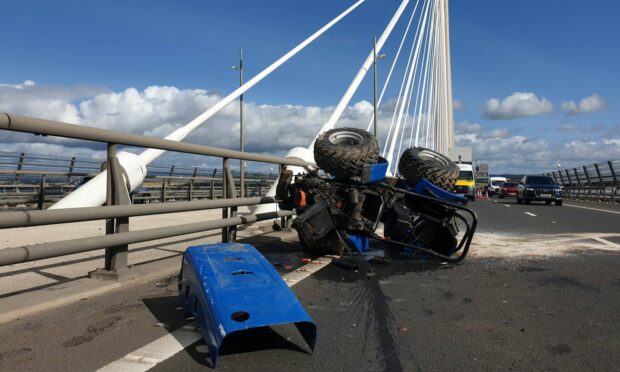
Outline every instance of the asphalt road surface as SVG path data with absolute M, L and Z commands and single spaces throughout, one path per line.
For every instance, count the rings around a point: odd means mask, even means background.
M 480 218 L 480 233 L 527 237 L 532 234 L 547 234 L 555 239 L 560 234 L 585 234 L 593 243 L 565 253 L 533 256 L 509 256 L 476 254 L 475 249 L 461 264 L 451 265 L 393 254 L 391 265 L 372 265 L 361 259 L 359 272 L 352 272 L 330 265 L 292 287 L 318 326 L 317 350 L 312 355 L 293 326 L 265 328 L 231 337 L 222 347 L 217 369 L 239 371 L 313 371 L 350 370 L 373 371 L 515 370 L 617 370 L 620 363 L 620 242 L 620 210 L 592 204 L 566 203 L 575 206 L 517 205 L 512 200 L 477 200 L 472 206 Z M 183 318 L 178 308 L 175 277 L 83 300 L 71 305 L 0 326 L 0 370 L 88 371 L 104 367 L 139 349 L 189 328 L 191 333 L 192 322 Z M 185 349 L 162 359 L 153 371 L 189 371 L 211 368 L 209 356 L 203 341 L 197 339 Z M 278 250 L 293 254 L 298 248 L 294 244 L 278 242 L 277 237 L 266 237 L 267 257 L 276 264 L 283 259 Z M 591 235 L 602 240 L 606 249 L 599 249 L 601 242 L 592 240 Z M 167 350 L 159 350 L 154 357 L 165 355 Z

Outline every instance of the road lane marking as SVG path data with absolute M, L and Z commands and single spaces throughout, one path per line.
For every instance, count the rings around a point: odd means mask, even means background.
M 593 237 L 591 238 L 602 243 L 609 246 L 616 248 L 620 248 L 620 245 L 617 244 L 600 237 Z
M 187 325 L 172 332 L 150 343 L 99 369 L 100 372 L 115 372 L 119 371 L 128 372 L 141 372 L 146 371 L 154 367 L 158 364 L 170 358 L 194 343 L 197 342 L 204 337 L 197 327 L 191 325 Z M 331 263 L 331 256 L 324 256 L 313 261 L 282 277 L 289 287 L 294 286 L 311 275 L 317 272 Z
M 614 211 L 602 209 L 588 207 L 573 205 L 568 204 L 564 204 L 564 206 L 591 210 L 604 212 L 616 214 L 620 214 L 620 211 Z
M 504 206 L 508 207 L 512 207 L 510 205 L 506 204 L 504 204 Z
M 525 214 L 535 217 L 536 217 L 538 216 L 530 212 L 524 212 Z

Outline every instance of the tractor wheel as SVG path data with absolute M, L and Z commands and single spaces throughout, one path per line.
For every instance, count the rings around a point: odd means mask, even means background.
M 377 139 L 366 131 L 361 129 L 351 128 L 340 128 L 330 130 L 320 135 L 315 142 L 314 151 L 315 160 L 317 165 L 326 172 L 337 178 L 346 179 L 361 177 L 364 165 L 377 163 L 379 159 L 379 151 Z
M 459 174 L 459 168 L 455 163 L 445 156 L 429 149 L 418 147 L 413 147 L 406 150 L 401 156 L 398 167 L 399 172 L 407 181 L 413 185 L 417 184 L 421 178 L 425 178 L 429 181 L 447 191 L 452 191 Z

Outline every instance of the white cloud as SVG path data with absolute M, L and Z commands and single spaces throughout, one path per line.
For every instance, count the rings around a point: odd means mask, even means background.
M 508 129 L 504 128 L 500 128 L 498 129 L 494 129 L 490 131 L 484 132 L 480 134 L 480 138 L 486 139 L 491 138 L 504 138 L 508 137 L 510 133 Z
M 503 137 L 485 138 L 484 134 L 457 134 L 455 138 L 456 144 L 460 146 L 471 146 L 476 160 L 490 163 L 491 173 L 537 173 L 556 169 L 558 160 L 566 167 L 579 166 L 614 159 L 620 158 L 620 138 L 595 140 L 586 139 L 562 143 L 552 143 L 545 140 L 518 135 Z
M 453 99 L 453 110 L 458 111 L 464 109 L 464 104 L 461 100 L 455 99 Z
M 455 125 L 455 131 L 457 134 L 460 133 L 464 134 L 467 133 L 476 133 L 480 132 L 481 128 L 481 125 L 477 123 L 466 122 L 462 122 Z
M 26 82 L 19 85 L 0 85 L 0 111 L 108 129 L 160 137 L 187 123 L 223 98 L 214 93 L 198 89 L 181 89 L 165 86 L 151 86 L 141 91 L 135 88 L 129 88 L 119 92 L 111 92 L 107 89 L 95 87 L 58 87 L 37 85 L 32 82 Z M 259 105 L 247 102 L 244 107 L 244 134 L 246 151 L 282 153 L 296 146 L 307 146 L 321 126 L 333 111 L 333 107 L 320 107 L 293 105 Z M 220 147 L 237 148 L 239 132 L 238 103 L 232 103 L 187 137 L 188 142 Z M 84 148 L 101 149 L 101 144 L 51 137 L 42 138 L 28 134 L 1 131 L 0 140 L 1 146 L 7 151 L 9 143 L 13 144 L 10 151 L 29 151 L 33 149 L 28 143 L 61 144 L 70 148 Z M 361 101 L 347 108 L 339 122 L 339 126 L 367 127 L 372 112 L 372 103 Z M 380 119 L 380 134 L 388 131 L 390 116 L 384 115 Z M 59 147 L 48 147 L 54 153 L 62 153 Z M 20 144 L 24 150 L 18 150 L 16 144 Z M 41 152 L 42 148 L 38 146 L 37 151 Z
M 607 108 L 607 104 L 605 100 L 600 96 L 596 94 L 592 94 L 591 96 L 583 98 L 577 105 L 574 101 L 566 101 L 562 103 L 562 108 L 567 115 L 580 115 L 602 111 Z
M 572 132 L 576 132 L 580 130 L 581 129 L 579 125 L 576 124 L 564 123 L 560 125 L 559 128 L 560 131 L 569 133 Z
M 78 124 L 153 136 L 164 136 L 194 118 L 221 99 L 218 94 L 198 89 L 179 89 L 174 87 L 154 86 L 141 90 L 129 88 L 119 92 L 110 92 L 107 88 L 86 86 L 72 87 L 44 86 L 29 82 L 15 85 L 0 85 L 0 111 L 56 120 L 64 120 Z M 553 144 L 543 140 L 514 135 L 506 128 L 487 130 L 478 123 L 464 122 L 455 125 L 457 144 L 472 146 L 477 159 L 489 161 L 496 170 L 531 172 L 554 169 L 557 159 L 565 163 L 578 162 L 575 166 L 620 157 L 620 126 L 607 128 L 605 141 L 580 141 L 563 144 Z M 333 111 L 333 107 L 320 107 L 293 105 L 258 105 L 250 102 L 245 104 L 244 117 L 246 150 L 283 156 L 291 147 L 308 145 L 319 128 Z M 104 158 L 105 145 L 98 143 L 0 131 L 0 147 L 2 151 L 35 153 L 92 158 Z M 224 109 L 188 137 L 187 142 L 237 149 L 239 129 L 237 102 Z M 337 126 L 367 127 L 372 111 L 372 105 L 364 100 L 347 108 Z M 168 152 L 159 162 L 193 165 L 221 166 L 221 159 Z M 386 137 L 392 115 L 384 114 L 379 117 L 380 140 Z
M 485 103 L 484 109 L 484 115 L 491 120 L 509 119 L 521 117 L 541 115 L 553 111 L 553 105 L 545 98 L 538 98 L 534 93 L 522 92 L 514 92 L 513 94 L 505 98 L 501 101 L 496 98 L 492 98 Z

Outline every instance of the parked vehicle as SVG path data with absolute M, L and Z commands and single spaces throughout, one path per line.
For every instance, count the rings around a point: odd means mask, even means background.
M 489 190 L 489 196 L 498 195 L 499 195 L 501 185 L 505 182 L 507 182 L 507 178 L 503 177 L 490 177 L 489 180 L 489 187 L 488 192 Z
M 560 186 L 556 184 L 553 178 L 547 176 L 533 175 L 525 175 L 518 184 L 516 198 L 518 203 L 528 204 L 532 201 L 543 201 L 548 205 L 554 202 L 556 206 L 561 206 L 563 202 L 563 191 Z
M 471 164 L 465 163 L 457 163 L 459 170 L 459 174 L 454 187 L 454 193 L 461 195 L 474 202 L 476 198 L 476 186 L 474 178 L 473 168 Z
M 405 178 L 386 178 L 387 161 L 379 157 L 377 140 L 369 133 L 360 129 L 343 128 L 327 131 L 316 140 L 314 151 L 316 163 L 328 176 L 321 175 L 318 171 L 295 175 L 289 170 L 284 170 L 280 175 L 276 195 L 281 209 L 296 210 L 298 216 L 292 225 L 298 232 L 300 242 L 308 251 L 318 254 L 334 254 L 341 255 L 350 250 L 364 251 L 372 239 L 403 249 L 433 255 L 450 262 L 460 261 L 466 256 L 477 224 L 476 214 L 464 206 L 466 199 L 450 193 L 458 176 L 458 166 L 442 154 L 423 148 L 410 148 L 403 153 L 399 161 L 398 171 Z M 383 223 L 383 236 L 377 235 L 376 230 Z
M 517 192 L 517 188 L 518 184 L 515 182 L 503 182 L 500 188 L 499 193 L 499 198 L 501 199 L 507 197 L 512 197 L 516 196 Z

